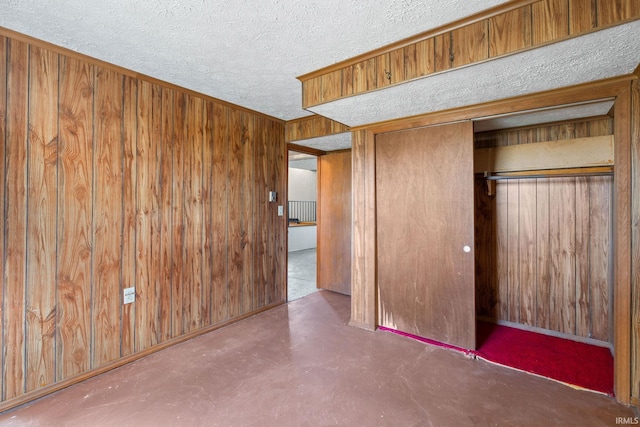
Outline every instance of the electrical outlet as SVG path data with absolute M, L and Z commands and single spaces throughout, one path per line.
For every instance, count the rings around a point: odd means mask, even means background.
M 284 214 L 284 206 L 280 205 L 279 207 L 278 205 L 278 216 L 283 216 Z
M 125 288 L 123 291 L 124 300 L 124 304 L 129 304 L 135 302 L 135 287 L 128 287 L 130 288 Z

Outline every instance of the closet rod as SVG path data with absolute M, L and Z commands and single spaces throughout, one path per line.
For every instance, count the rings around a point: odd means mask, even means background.
M 597 176 L 613 176 L 613 166 L 605 166 L 603 167 L 595 167 L 547 170 L 524 171 L 508 172 L 501 172 L 493 173 L 485 171 L 484 174 L 484 178 L 491 181 L 510 179 L 523 179 L 546 178 L 578 177 Z

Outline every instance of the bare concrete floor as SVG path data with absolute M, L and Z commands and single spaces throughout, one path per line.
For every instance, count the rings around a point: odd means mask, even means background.
M 301 298 L 317 291 L 316 278 L 317 274 L 316 269 L 316 248 L 290 252 L 288 254 L 288 301 L 292 301 Z
M 616 417 L 635 417 L 633 410 L 604 395 L 576 390 L 555 382 L 469 358 L 457 352 L 436 347 L 383 331 L 369 332 L 348 326 L 350 298 L 322 290 L 306 297 L 168 349 L 0 415 L 0 425 L 13 426 L 415 426 L 589 426 L 616 425 Z

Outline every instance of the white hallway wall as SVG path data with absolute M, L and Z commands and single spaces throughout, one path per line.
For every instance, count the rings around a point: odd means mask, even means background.
M 289 168 L 288 191 L 288 199 L 292 201 L 316 201 L 317 195 L 317 175 L 316 171 L 293 168 Z M 317 246 L 317 226 L 305 226 L 303 227 L 289 227 L 288 240 L 288 251 L 290 252 L 314 248 Z

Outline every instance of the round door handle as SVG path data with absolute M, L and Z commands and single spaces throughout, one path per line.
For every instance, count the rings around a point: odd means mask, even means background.
M 468 246 L 466 244 L 463 248 L 463 250 L 465 253 L 469 253 L 471 250 L 472 249 Z

